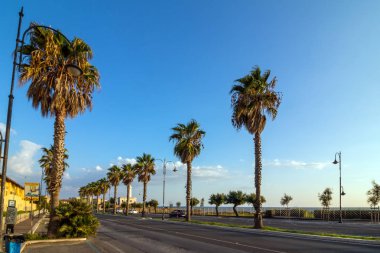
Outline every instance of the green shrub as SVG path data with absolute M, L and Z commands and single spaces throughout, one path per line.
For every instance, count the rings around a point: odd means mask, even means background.
M 74 199 L 67 203 L 61 203 L 56 210 L 56 212 L 60 219 L 59 230 L 59 237 L 73 238 L 82 237 L 86 237 L 96 234 L 96 230 L 99 225 L 97 218 L 92 214 L 91 206 L 81 201 Z

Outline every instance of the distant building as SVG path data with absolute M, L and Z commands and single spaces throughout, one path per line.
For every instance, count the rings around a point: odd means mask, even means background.
M 132 196 L 132 186 L 130 186 L 129 191 L 130 200 L 129 198 L 129 204 L 132 204 L 137 202 L 137 198 L 133 197 Z M 119 206 L 123 203 L 125 202 L 126 204 L 127 200 L 127 197 L 118 197 L 116 201 L 116 205 L 120 205 Z
M 6 211 L 8 206 L 8 201 L 11 200 L 15 200 L 16 202 L 16 207 L 18 211 L 25 211 L 36 210 L 37 208 L 36 204 L 32 202 L 32 203 L 26 198 L 24 196 L 25 192 L 24 191 L 24 187 L 15 181 L 8 177 L 6 179 L 5 189 L 4 200 L 4 211 Z M 0 183 L 1 181 L 1 173 L 0 175 Z

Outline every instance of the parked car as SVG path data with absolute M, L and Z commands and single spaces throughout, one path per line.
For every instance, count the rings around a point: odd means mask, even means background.
M 185 217 L 185 212 L 182 210 L 173 210 L 170 214 L 169 212 L 169 216 L 170 218 L 174 217 L 178 218 L 183 217 Z
M 118 209 L 117 208 L 116 213 L 122 213 L 120 214 L 124 213 L 124 210 L 122 209 Z
M 131 209 L 131 211 L 130 209 L 128 213 L 131 214 L 138 214 L 138 211 L 134 209 Z

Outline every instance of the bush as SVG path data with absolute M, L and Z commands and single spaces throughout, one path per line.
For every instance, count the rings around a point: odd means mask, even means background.
M 59 237 L 73 238 L 82 237 L 86 237 L 96 234 L 96 230 L 99 225 L 97 218 L 92 214 L 91 206 L 79 200 L 74 199 L 67 203 L 61 203 L 56 210 L 56 212 L 60 219 L 58 234 Z

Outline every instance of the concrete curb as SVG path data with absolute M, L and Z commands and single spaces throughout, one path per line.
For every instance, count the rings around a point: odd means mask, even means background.
M 38 228 L 43 219 L 46 218 L 46 215 L 44 215 L 33 225 L 32 229 L 27 232 L 27 233 L 31 233 L 33 234 Z
M 25 250 L 26 246 L 33 244 L 44 243 L 52 243 L 69 242 L 78 242 L 85 241 L 88 239 L 86 238 L 71 238 L 69 239 L 56 239 L 38 240 L 26 241 L 22 246 L 20 252 L 23 252 Z

